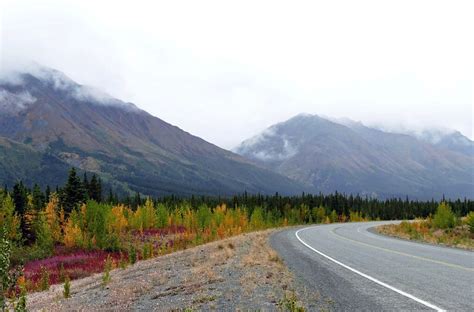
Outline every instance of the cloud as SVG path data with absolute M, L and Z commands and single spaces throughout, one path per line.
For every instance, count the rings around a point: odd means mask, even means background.
M 15 113 L 24 110 L 29 105 L 35 102 L 36 98 L 32 96 L 29 92 L 25 91 L 19 93 L 15 93 L 0 89 L 0 112 L 5 113 Z
M 234 151 L 240 154 L 252 157 L 261 160 L 280 161 L 288 159 L 292 157 L 298 153 L 298 149 L 286 135 L 279 135 L 277 126 L 273 126 L 266 129 L 261 133 L 241 143 Z
M 78 84 L 60 71 L 42 66 L 34 62 L 23 64 L 12 69 L 0 71 L 0 83 L 14 86 L 23 85 L 25 82 L 25 75 L 32 75 L 44 83 L 51 86 L 56 90 L 64 92 L 76 100 L 86 102 L 91 102 L 96 104 L 112 106 L 118 106 L 132 111 L 136 111 L 139 109 L 133 104 L 124 102 L 114 98 L 105 92 L 97 88 Z M 20 107 L 25 108 L 23 104 L 27 103 L 28 99 L 23 96 L 20 98 L 19 96 L 15 97 L 9 95 L 8 97 L 9 101 L 14 101 L 16 98 L 19 102 L 17 106 Z M 4 100 L 5 102 L 8 96 L 4 96 Z
M 291 3 L 268 1 L 241 1 L 232 3 L 206 0 L 191 3 L 150 1 L 126 2 L 99 1 L 92 6 L 86 1 L 26 1 L 7 1 L 2 10 L 1 63 L 3 67 L 12 67 L 26 60 L 34 60 L 43 65 L 58 69 L 82 85 L 90 85 L 126 102 L 133 102 L 150 113 L 221 146 L 228 148 L 274 124 L 302 112 L 352 118 L 367 123 L 394 124 L 398 123 L 454 128 L 473 138 L 473 104 L 474 42 L 470 39 L 474 21 L 470 15 L 473 5 L 471 1 L 452 2 L 425 0 L 413 2 L 349 1 L 314 1 Z

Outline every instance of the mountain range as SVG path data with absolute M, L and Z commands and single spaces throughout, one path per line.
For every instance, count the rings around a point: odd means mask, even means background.
M 99 174 L 105 183 L 120 193 L 140 192 L 149 195 L 164 195 L 169 194 L 188 195 L 192 194 L 229 195 L 246 191 L 253 193 L 273 193 L 278 191 L 288 194 L 298 193 L 306 188 L 300 183 L 255 165 L 243 157 L 209 143 L 149 114 L 130 103 L 123 102 L 92 88 L 76 83 L 60 72 L 49 68 L 37 66 L 33 70 L 13 74 L 0 83 L 0 182 L 10 185 L 21 179 L 28 184 L 36 182 L 53 186 L 64 183 L 69 168 L 73 166 L 85 171 Z
M 431 132 L 426 131 L 419 135 L 388 132 L 365 126 L 361 123 L 348 120 L 331 120 L 315 115 L 302 114 L 281 123 L 271 126 L 260 134 L 243 142 L 233 151 L 269 169 L 302 183 L 318 191 L 327 193 L 336 191 L 377 197 L 406 196 L 425 199 L 440 198 L 444 195 L 451 198 L 474 197 L 474 143 L 459 132 L 445 133 L 438 131 Z
M 334 120 L 314 115 L 300 115 L 270 127 L 262 133 L 245 141 L 231 152 L 223 149 L 147 113 L 133 104 L 118 100 L 96 89 L 78 84 L 59 71 L 41 66 L 36 66 L 28 71 L 13 73 L 0 79 L 0 183 L 11 185 L 20 179 L 28 185 L 36 184 L 54 186 L 63 184 L 71 167 L 100 175 L 106 186 L 122 194 L 137 192 L 149 195 L 230 195 L 243 192 L 269 194 L 299 194 L 303 192 L 340 192 L 380 197 L 403 196 L 424 199 L 445 195 L 452 198 L 467 197 L 473 198 L 474 181 L 474 143 L 459 132 L 427 131 L 420 133 L 393 133 L 365 126 L 361 123 L 348 120 Z

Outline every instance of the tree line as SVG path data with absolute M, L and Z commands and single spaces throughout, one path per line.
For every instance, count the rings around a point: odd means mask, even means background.
M 351 214 L 357 213 L 360 217 L 372 220 L 411 219 L 418 217 L 423 218 L 434 214 L 440 202 L 446 202 L 456 215 L 463 216 L 474 210 L 474 201 L 466 198 L 453 200 L 442 198 L 438 200 L 423 201 L 398 198 L 380 199 L 357 195 L 339 193 L 327 194 L 302 194 L 298 196 L 283 196 L 277 193 L 273 195 L 251 194 L 246 192 L 229 197 L 209 196 L 198 196 L 182 197 L 174 195 L 151 199 L 156 203 L 162 204 L 171 212 L 184 203 L 192 209 L 198 210 L 200 206 L 214 207 L 224 204 L 228 207 L 244 207 L 250 216 L 256 207 L 276 219 L 286 218 L 292 223 L 310 223 L 315 221 L 315 216 L 312 211 L 319 208 L 319 216 L 337 216 L 337 220 L 344 221 L 350 218 Z M 0 192 L 0 198 L 3 202 L 0 214 L 0 224 L 7 214 L 5 211 L 9 210 L 18 217 L 21 236 L 26 243 L 32 243 L 35 239 L 33 227 L 34 220 L 39 212 L 44 209 L 54 193 L 57 204 L 67 217 L 82 204 L 91 201 L 98 203 L 114 205 L 122 204 L 134 211 L 139 207 L 144 205 L 148 197 L 137 192 L 133 196 L 129 195 L 120 197 L 110 189 L 107 195 L 104 195 L 101 178 L 94 174 L 89 178 L 85 172 L 81 178 L 76 169 L 71 168 L 65 185 L 52 190 L 48 185 L 43 192 L 36 183 L 30 190 L 20 181 L 14 185 L 11 191 L 5 186 L 4 190 Z M 11 199 L 11 203 L 7 202 L 7 195 Z

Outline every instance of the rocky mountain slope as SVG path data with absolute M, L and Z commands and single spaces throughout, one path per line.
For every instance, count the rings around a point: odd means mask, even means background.
M 39 66 L 27 72 L 12 74 L 0 82 L 0 156 L 3 160 L 0 171 L 1 182 L 10 185 L 19 179 L 52 184 L 62 183 L 68 168 L 74 166 L 83 170 L 100 174 L 105 181 L 121 192 L 137 191 L 149 195 L 170 194 L 206 194 L 223 195 L 241 192 L 282 193 L 298 193 L 304 190 L 301 184 L 250 163 L 245 158 L 211 144 L 141 110 L 132 104 L 123 102 L 92 88 L 77 84 L 59 71 Z
M 323 192 L 332 192 L 336 191 L 381 197 L 398 196 L 427 199 L 440 198 L 444 194 L 451 198 L 474 197 L 474 158 L 472 154 L 472 142 L 458 133 L 438 139 L 433 143 L 426 137 L 422 139 L 406 134 L 390 133 L 367 127 L 360 123 L 352 122 L 337 123 L 315 115 L 299 115 L 289 120 L 275 125 L 254 137 L 245 141 L 235 149 L 236 152 L 276 172 L 297 180 Z

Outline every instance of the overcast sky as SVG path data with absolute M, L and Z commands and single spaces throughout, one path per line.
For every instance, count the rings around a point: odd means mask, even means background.
M 456 128 L 473 139 L 474 59 L 474 1 L 284 1 L 103 1 L 43 1 L 1 0 L 1 62 L 3 69 L 18 66 L 31 60 L 58 69 L 80 83 L 95 86 L 123 100 L 132 102 L 150 113 L 224 148 L 230 148 L 274 123 L 282 121 L 302 112 L 348 118 L 389 128 L 406 127 L 418 129 L 425 127 Z

